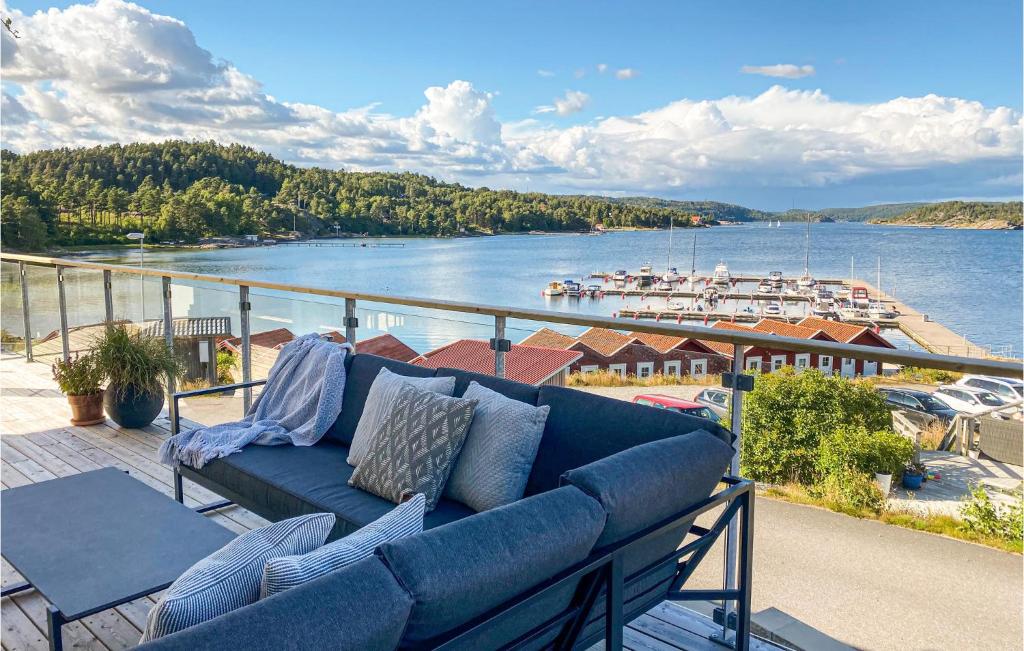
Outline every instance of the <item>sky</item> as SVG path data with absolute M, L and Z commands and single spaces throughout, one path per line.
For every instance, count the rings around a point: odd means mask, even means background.
M 1022 19 L 1020 2 L 651 2 L 295 2 L 193 2 L 100 0 L 90 4 L 0 0 L 0 14 L 11 18 L 20 38 L 2 33 L 0 141 L 20 153 L 45 148 L 180 138 L 243 142 L 297 164 L 361 170 L 409 170 L 473 186 L 537 191 L 720 200 L 762 209 L 815 208 L 957 198 L 1020 199 L 1022 183 Z

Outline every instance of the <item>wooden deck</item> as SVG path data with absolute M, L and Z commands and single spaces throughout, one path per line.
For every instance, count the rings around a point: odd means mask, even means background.
M 145 429 L 122 429 L 110 421 L 102 425 L 79 427 L 69 425 L 70 412 L 65 399 L 50 378 L 48 365 L 40 363 L 26 364 L 23 357 L 5 354 L 0 357 L 0 485 L 5 489 L 110 466 L 130 472 L 131 476 L 171 496 L 173 479 L 170 470 L 156 461 L 157 447 L 168 434 L 169 425 L 164 417 Z M 708 641 L 707 636 L 719 629 L 707 617 L 666 601 L 633 622 L 625 633 L 625 647 L 637 651 L 669 651 L 677 649 L 722 650 L 721 646 Z M 115 650 L 137 645 L 148 611 L 155 601 L 155 594 L 64 626 L 65 649 Z M 46 627 L 46 601 L 37 593 L 31 590 L 0 599 L 1 645 L 7 651 L 47 650 Z M 223 526 L 239 533 L 267 524 L 263 518 L 234 505 L 208 515 Z M 186 481 L 186 503 L 194 506 L 218 499 L 212 492 Z M 3 560 L 2 581 L 4 586 L 20 581 L 21 577 Z M 756 639 L 753 648 L 763 650 L 782 648 Z

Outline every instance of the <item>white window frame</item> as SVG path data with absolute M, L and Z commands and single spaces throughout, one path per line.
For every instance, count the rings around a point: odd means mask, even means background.
M 864 360 L 863 364 L 863 368 L 862 375 L 865 377 L 869 377 L 874 376 L 878 374 L 878 361 Z
M 623 363 L 621 364 L 609 364 L 608 369 L 611 373 L 615 373 L 621 377 L 626 377 L 627 371 L 627 365 Z
M 702 378 L 706 376 L 708 371 L 708 361 L 706 358 L 690 359 L 690 376 L 697 378 Z M 698 368 L 702 370 L 698 374 Z
M 664 376 L 680 376 L 682 372 L 681 364 L 681 360 L 668 360 L 664 362 L 663 369 Z
M 772 355 L 770 359 L 771 359 L 771 370 L 775 371 L 780 369 L 786 365 L 787 355 Z
M 598 372 L 600 369 L 599 365 L 581 365 L 580 370 L 581 373 L 591 373 Z
M 810 367 L 810 353 L 801 353 L 794 356 L 794 366 L 798 373 Z
M 842 377 L 854 377 L 856 374 L 856 360 L 852 358 L 841 358 L 840 373 Z
M 654 372 L 654 362 L 637 362 L 637 378 L 647 378 L 653 376 Z
M 757 357 L 752 357 L 746 358 L 744 362 L 745 366 L 745 370 L 761 371 L 762 369 L 763 358 L 759 356 Z
M 827 375 L 831 375 L 833 370 L 832 367 L 832 357 L 828 355 L 819 355 L 818 360 L 818 368 L 823 374 Z

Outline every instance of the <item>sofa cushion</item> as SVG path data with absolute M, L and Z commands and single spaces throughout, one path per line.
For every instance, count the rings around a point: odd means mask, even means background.
M 365 456 L 356 468 L 348 483 L 400 504 L 410 494 L 421 493 L 425 494 L 427 511 L 432 511 L 440 499 L 452 468 L 461 450 L 473 418 L 476 400 L 450 397 L 403 383 L 392 404 L 391 411 L 373 435 Z
M 687 508 L 708 497 L 725 472 L 732 455 L 732 447 L 705 431 L 699 430 L 692 433 L 640 445 L 565 473 L 564 480 L 598 500 L 608 514 L 608 520 L 596 546 L 602 547 L 616 543 Z
M 484 511 L 513 502 L 522 498 L 543 432 L 549 406 L 536 407 L 505 396 L 473 381 L 463 396 L 477 401 L 473 419 L 463 447 L 445 489 L 445 496 L 465 504 L 477 511 Z
M 604 525 L 605 515 L 599 503 L 574 487 L 567 486 L 404 539 L 383 545 L 377 551 L 401 583 L 413 597 L 414 604 L 402 642 L 403 646 L 430 646 L 432 639 L 452 630 L 586 558 Z M 504 630 L 490 630 L 480 644 L 489 648 L 500 647 L 535 626 L 540 618 L 551 617 L 568 604 L 573 592 L 567 591 L 557 595 L 559 603 L 546 603 L 529 617 L 507 622 Z
M 538 405 L 549 405 L 551 409 L 535 462 L 526 489 L 526 495 L 532 495 L 557 487 L 563 473 L 637 445 L 704 429 L 730 444 L 732 433 L 703 419 L 666 410 L 643 406 L 562 387 L 542 386 L 539 393 Z
M 327 438 L 350 446 L 370 388 L 381 368 L 387 368 L 395 374 L 412 377 L 433 377 L 435 370 L 365 353 L 347 356 L 351 361 L 347 369 L 346 383 L 343 398 L 341 414 L 325 435 L 326 440 Z
M 483 386 L 510 398 L 533 405 L 537 404 L 538 387 L 494 376 L 457 369 L 443 367 L 436 370 L 436 375 L 440 377 L 454 377 L 456 381 L 454 395 L 463 397 L 471 382 L 474 381 Z
M 395 402 L 404 387 L 410 386 L 447 396 L 453 396 L 455 380 L 449 377 L 441 378 L 432 377 L 414 378 L 398 375 L 382 367 L 373 382 L 367 395 L 362 414 L 354 432 L 349 452 L 348 463 L 357 467 L 365 457 L 371 445 L 373 437 L 394 408 Z
M 278 520 L 302 514 L 328 511 L 336 514 L 339 518 L 329 538 L 333 539 L 349 534 L 381 517 L 395 508 L 394 503 L 346 484 L 354 469 L 346 463 L 348 447 L 328 442 L 322 442 L 310 447 L 282 446 L 248 446 L 241 452 L 213 461 L 201 470 L 188 473 L 213 490 L 223 492 L 241 505 L 271 520 Z M 428 529 L 471 515 L 475 512 L 462 504 L 442 498 L 433 512 L 427 514 L 423 526 Z
M 203 622 L 258 601 L 260 594 L 260 580 L 265 562 L 277 556 L 306 553 L 322 545 L 334 525 L 335 516 L 328 512 L 289 519 L 246 532 L 187 570 L 169 586 L 148 614 L 142 641 L 154 640 Z
M 326 544 L 305 554 L 284 556 L 269 559 L 264 566 L 260 594 L 262 598 L 296 587 L 373 555 L 374 550 L 381 544 L 421 532 L 423 528 L 425 497 L 421 494 L 417 494 L 385 515 L 346 537 Z
M 197 649 L 286 649 L 356 651 L 395 648 L 399 643 L 412 603 L 409 596 L 379 559 L 370 557 L 308 583 L 139 647 L 145 651 L 193 651 Z

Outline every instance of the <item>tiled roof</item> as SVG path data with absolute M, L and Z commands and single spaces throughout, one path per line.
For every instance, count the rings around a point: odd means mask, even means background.
M 660 334 L 639 332 L 629 332 L 629 336 L 635 338 L 662 353 L 668 352 L 685 341 L 685 338 L 676 336 Z
M 543 327 L 524 339 L 520 344 L 524 345 L 547 348 L 560 349 L 566 349 L 576 343 L 576 339 L 548 328 Z
M 259 346 L 276 349 L 281 347 L 286 343 L 294 339 L 294 335 L 288 328 L 278 328 L 272 330 L 256 333 L 250 335 L 250 344 L 254 346 Z M 229 339 L 224 340 L 220 345 L 225 345 L 235 350 L 239 350 L 241 346 L 241 337 L 234 337 Z
M 837 321 L 818 318 L 819 317 L 808 316 L 800 321 L 798 325 L 822 330 L 838 341 L 846 343 L 857 337 L 865 330 L 867 330 L 866 326 L 861 326 L 842 323 Z
M 583 353 L 571 351 L 514 344 L 505 355 L 505 376 L 509 379 L 533 385 L 540 384 L 581 357 Z M 437 349 L 413 360 L 414 364 L 430 368 L 450 367 L 485 374 L 494 374 L 494 353 L 486 341 L 467 339 L 462 339 Z
M 194 318 L 180 318 L 172 319 L 172 332 L 174 337 L 217 337 L 231 334 L 230 317 L 198 317 Z M 159 320 L 146 323 L 142 328 L 141 332 L 143 335 L 160 337 L 164 336 L 164 320 Z
M 717 353 L 732 359 L 734 351 L 734 345 L 730 343 L 705 340 L 698 340 L 703 344 Z M 754 328 L 726 321 L 716 321 L 711 328 L 734 330 L 752 332 Z
M 419 356 L 416 352 L 391 334 L 384 334 L 364 340 L 357 340 L 355 347 L 357 353 L 368 353 L 404 362 L 408 362 Z
M 592 327 L 577 337 L 577 340 L 602 355 L 609 356 L 613 354 L 627 344 L 634 340 L 634 338 L 613 330 L 601 328 Z
M 835 339 L 830 335 L 819 328 L 807 327 L 773 319 L 763 319 L 752 327 L 755 330 L 786 337 L 805 339 L 809 339 L 813 338 L 820 333 L 824 333 L 829 339 Z

